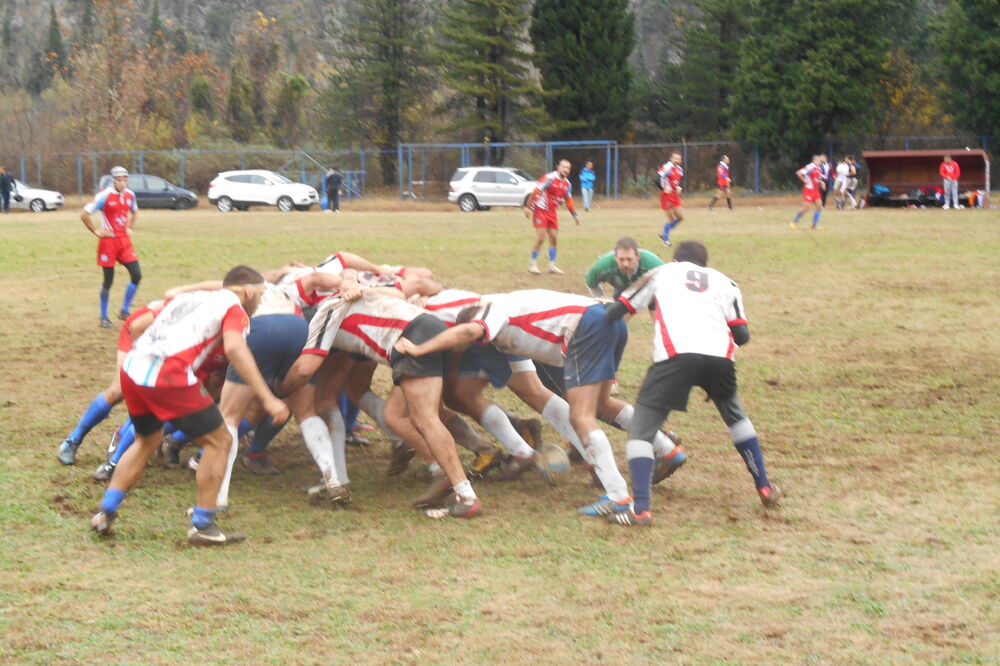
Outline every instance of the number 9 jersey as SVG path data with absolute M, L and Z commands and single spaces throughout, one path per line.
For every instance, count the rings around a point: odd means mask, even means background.
M 731 329 L 736 326 L 747 324 L 741 293 L 736 283 L 719 271 L 688 262 L 671 262 L 648 272 L 622 293 L 619 299 L 632 314 L 653 304 L 655 309 L 653 363 L 660 362 L 679 354 L 694 353 L 720 357 L 732 360 L 736 346 Z

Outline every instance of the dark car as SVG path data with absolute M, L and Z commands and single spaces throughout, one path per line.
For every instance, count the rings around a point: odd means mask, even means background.
M 198 202 L 198 197 L 194 192 L 177 186 L 157 176 L 144 174 L 130 174 L 127 187 L 135 193 L 139 208 L 170 208 L 178 210 L 182 210 L 196 206 Z M 100 180 L 99 189 L 104 189 L 111 186 L 111 175 L 105 175 Z

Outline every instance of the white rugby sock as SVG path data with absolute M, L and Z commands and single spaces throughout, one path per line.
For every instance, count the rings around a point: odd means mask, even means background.
M 617 467 L 612 447 L 606 434 L 601 429 L 596 429 L 588 433 L 588 448 L 594 461 L 593 464 L 594 470 L 604 487 L 609 498 L 617 502 L 623 502 L 629 497 L 627 484 Z
M 327 415 L 327 424 L 329 429 L 332 446 L 334 466 L 337 472 L 337 476 L 343 485 L 349 483 L 346 460 L 346 426 L 339 408 L 330 409 Z
M 388 433 L 393 434 L 391 430 L 386 424 L 383 417 L 383 413 L 386 401 L 372 392 L 368 391 L 359 399 L 358 407 L 372 418 L 381 429 Z
M 491 404 L 482 414 L 479 421 L 483 428 L 499 441 L 511 455 L 522 458 L 532 456 L 534 452 L 530 446 L 518 433 L 505 413 L 496 404 Z
M 669 454 L 675 447 L 674 443 L 662 432 L 657 430 L 654 436 L 652 444 L 657 457 L 662 457 Z M 622 427 L 628 433 L 632 421 L 634 417 L 634 406 L 626 404 L 615 418 L 615 423 Z
M 333 455 L 333 444 L 325 421 L 320 416 L 312 416 L 300 422 L 300 429 L 307 447 L 320 470 L 325 481 L 335 485 L 342 485 L 335 469 Z
M 562 398 L 553 394 L 540 414 L 566 439 L 573 445 L 587 463 L 593 465 L 592 457 L 570 424 L 570 412 L 568 403 Z
M 217 507 L 224 506 L 228 506 L 228 496 L 232 472 L 238 449 L 238 428 L 226 425 L 231 437 L 231 441 L 227 463 L 227 467 L 217 496 L 216 503 Z
M 453 486 L 453 489 L 459 497 L 460 499 L 469 503 L 478 499 L 470 481 L 465 480 Z

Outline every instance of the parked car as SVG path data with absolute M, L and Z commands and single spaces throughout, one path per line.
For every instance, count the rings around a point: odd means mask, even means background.
M 177 210 L 183 210 L 196 206 L 199 200 L 195 192 L 179 187 L 157 176 L 145 174 L 129 174 L 128 188 L 134 192 L 140 209 L 149 208 L 171 208 Z M 110 175 L 104 175 L 99 182 L 99 191 L 111 186 L 112 180 Z
M 281 175 L 267 170 L 239 170 L 222 172 L 209 184 L 208 198 L 221 212 L 227 212 L 233 209 L 245 210 L 254 205 L 265 205 L 276 206 L 281 212 L 288 212 L 294 208 L 298 210 L 307 210 L 319 201 L 318 193 L 313 187 L 300 183 L 295 183 Z
M 456 203 L 461 211 L 468 212 L 479 210 L 487 210 L 493 206 L 523 206 L 534 189 L 535 181 L 523 171 L 515 168 L 482 166 L 484 167 L 465 167 L 457 169 L 451 177 L 448 198 L 449 202 Z
M 10 204 L 12 209 L 29 210 L 33 212 L 42 212 L 48 210 L 55 210 L 64 205 L 65 201 L 63 195 L 56 191 L 34 188 L 18 180 L 15 180 L 15 189 L 12 193 Z

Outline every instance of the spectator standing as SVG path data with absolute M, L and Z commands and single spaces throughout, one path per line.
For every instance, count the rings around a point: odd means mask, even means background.
M 0 166 L 0 199 L 2 199 L 2 213 L 9 213 L 11 192 L 16 192 L 16 186 L 15 181 L 12 175 L 6 171 L 5 167 Z
M 339 201 L 343 178 L 341 172 L 335 167 L 330 167 L 325 178 L 325 186 L 327 201 L 326 213 L 333 212 L 339 213 Z
M 943 208 L 946 210 L 951 207 L 949 201 L 951 201 L 956 209 L 960 209 L 965 207 L 959 202 L 958 193 L 958 183 L 961 173 L 959 166 L 950 155 L 946 155 L 939 167 L 939 173 L 943 180 L 944 196 L 944 203 Z
M 593 161 L 588 160 L 579 175 L 580 184 L 582 193 L 584 210 L 589 213 L 593 196 L 594 186 L 596 175 L 593 169 Z

